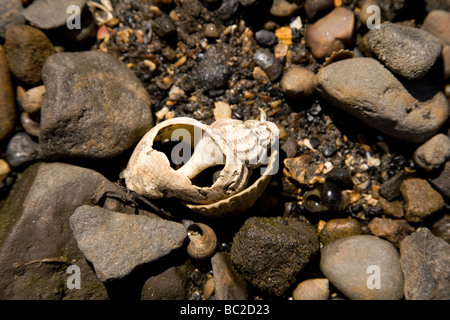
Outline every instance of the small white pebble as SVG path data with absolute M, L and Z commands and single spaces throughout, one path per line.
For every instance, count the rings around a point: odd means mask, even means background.
M 290 23 L 289 27 L 292 29 L 295 29 L 300 30 L 302 27 L 303 26 L 300 16 L 298 16 Z
M 215 120 L 227 119 L 231 119 L 232 115 L 232 111 L 230 106 L 226 103 L 221 101 L 218 101 L 214 103 L 214 105 L 215 107 L 213 112 Z
M 323 171 L 324 174 L 326 174 L 330 172 L 333 168 L 333 164 L 329 161 L 327 162 L 325 162 L 325 169 Z

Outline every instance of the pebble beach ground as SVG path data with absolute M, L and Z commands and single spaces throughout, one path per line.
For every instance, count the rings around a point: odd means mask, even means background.
M 134 0 L 88 1 L 0 0 L 0 275 L 0 300 L 95 300 L 114 299 L 179 300 L 450 300 L 450 2 L 445 0 L 222 0 Z M 125 173 L 139 142 L 149 130 L 170 120 L 189 118 L 209 127 L 228 119 L 262 122 L 264 118 L 278 128 L 278 166 L 263 192 L 251 201 L 236 202 L 217 218 L 213 207 L 205 217 L 177 193 L 152 199 L 133 191 Z M 155 181 L 164 181 L 166 171 L 151 169 Z M 225 187 L 221 201 L 234 201 Z M 214 172 L 205 171 L 212 182 Z

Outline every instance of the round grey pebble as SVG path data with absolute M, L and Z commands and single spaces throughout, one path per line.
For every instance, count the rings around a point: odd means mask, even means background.
M 269 47 L 275 45 L 278 41 L 278 40 L 274 33 L 270 31 L 263 29 L 258 31 L 255 34 L 255 38 L 258 44 L 262 46 Z
M 6 152 L 6 159 L 11 167 L 18 167 L 24 164 L 31 162 L 40 158 L 39 144 L 32 139 L 28 134 L 22 132 L 18 133 L 12 137 L 8 144 Z
M 331 283 L 343 294 L 350 299 L 355 300 L 399 300 L 403 298 L 403 294 L 404 278 L 400 263 L 398 250 L 389 242 L 371 235 L 357 235 L 336 240 L 329 243 L 322 248 L 321 253 L 320 268 L 322 272 Z

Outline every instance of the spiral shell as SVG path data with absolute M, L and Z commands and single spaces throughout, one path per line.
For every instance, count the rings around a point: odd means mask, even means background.
M 218 146 L 223 153 L 220 158 L 225 157 L 224 166 L 218 178 L 210 187 L 200 187 L 193 184 L 191 180 L 195 175 L 191 174 L 183 174 L 171 167 L 170 161 L 164 153 L 153 148 L 153 142 L 171 139 L 179 128 L 183 134 L 191 134 L 190 142 L 195 150 L 196 144 L 195 134 L 202 136 L 209 128 L 200 122 L 193 119 L 180 117 L 164 121 L 152 128 L 141 140 L 134 151 L 126 168 L 121 175 L 125 180 L 127 188 L 150 198 L 174 197 L 189 202 L 206 204 L 222 199 L 226 196 L 230 196 L 242 190 L 247 183 L 248 171 L 246 167 L 234 165 L 239 161 L 233 151 L 227 145 L 220 136 L 208 135 L 212 143 Z M 209 163 L 210 166 L 218 163 Z
M 270 181 L 271 175 L 273 175 L 277 169 L 275 164 L 278 153 L 276 150 L 269 159 L 269 164 L 266 169 L 266 170 L 253 184 L 242 191 L 228 198 L 212 203 L 213 204 L 200 205 L 186 204 L 190 209 L 202 215 L 207 216 L 216 217 L 233 216 L 231 215 L 237 216 L 252 206 L 265 190 Z
M 187 252 L 190 257 L 196 260 L 205 260 L 211 258 L 214 254 L 216 250 L 217 244 L 217 238 L 215 233 L 212 228 L 205 224 L 201 223 L 193 223 L 187 228 L 188 234 L 190 241 L 187 248 Z

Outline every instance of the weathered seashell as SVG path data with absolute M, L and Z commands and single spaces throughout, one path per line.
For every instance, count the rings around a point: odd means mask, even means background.
M 99 26 L 105 24 L 113 19 L 114 19 L 114 17 L 112 13 L 114 10 L 110 1 L 108 0 L 101 0 L 101 4 L 93 1 L 88 1 L 87 4 L 89 8 L 90 8 L 94 16 L 95 23 Z
M 344 202 L 341 190 L 333 183 L 326 183 L 310 191 L 305 192 L 303 199 L 304 208 L 310 212 L 333 212 L 341 210 L 345 201 Z
M 265 169 L 264 173 L 251 185 L 240 192 L 230 197 L 210 204 L 202 205 L 186 204 L 186 206 L 195 212 L 205 216 L 215 217 L 236 216 L 240 214 L 251 207 L 262 194 L 269 183 L 272 175 L 276 173 L 278 160 L 278 153 L 275 149 L 272 153 L 269 159 L 269 163 Z
M 354 52 L 347 49 L 342 49 L 338 51 L 334 51 L 329 57 L 325 58 L 325 62 L 323 64 L 324 67 L 329 65 L 333 63 L 341 60 L 350 59 L 355 57 L 355 53 Z
M 216 135 L 205 125 L 200 122 L 190 118 L 179 117 L 167 120 L 156 125 L 141 139 L 133 153 L 126 168 L 121 175 L 125 180 L 127 188 L 149 198 L 173 197 L 190 203 L 205 204 L 214 202 L 230 196 L 240 191 L 246 186 L 248 178 L 248 169 L 242 165 L 237 165 L 239 161 L 235 153 L 220 136 Z M 219 176 L 211 186 L 201 187 L 194 185 L 191 180 L 196 175 L 182 172 L 171 167 L 170 161 L 164 153 L 153 148 L 156 141 L 172 140 L 175 135 L 178 140 L 182 137 L 187 140 L 179 144 L 189 144 L 195 150 L 198 143 L 203 140 L 202 137 L 207 136 L 211 143 L 218 146 L 215 150 L 220 150 L 220 154 L 211 155 L 217 162 L 211 161 L 205 153 L 204 156 L 210 166 L 224 164 Z M 181 149 L 173 148 L 172 157 L 176 156 L 175 151 Z
M 190 118 L 175 118 L 161 122 L 149 131 L 138 144 L 121 176 L 125 181 L 127 188 L 149 198 L 177 198 L 190 209 L 202 215 L 216 217 L 239 214 L 248 209 L 261 196 L 268 184 L 272 175 L 278 170 L 278 142 L 279 130 L 276 125 L 265 120 L 265 114 L 262 114 L 260 121 L 254 120 L 244 121 L 227 119 L 217 121 L 209 126 Z M 165 153 L 158 151 L 156 145 L 171 140 L 181 142 L 171 150 L 172 165 Z M 208 168 L 211 184 L 205 186 L 198 186 L 197 179 Z M 192 157 L 183 157 L 192 150 Z M 251 175 L 253 183 L 249 186 L 247 185 Z M 181 161 L 179 151 L 184 151 Z M 212 173 L 216 167 L 221 169 Z M 175 167 L 183 163 L 181 167 Z
M 214 230 L 207 225 L 202 223 L 193 223 L 187 228 L 188 234 L 190 241 L 187 248 L 187 252 L 190 257 L 196 260 L 204 260 L 208 259 L 212 257 L 216 251 L 217 243 L 217 238 Z
M 207 135 L 217 135 L 225 138 L 226 143 L 236 154 L 240 162 L 244 163 L 247 168 L 251 169 L 259 167 L 263 164 L 268 164 L 269 155 L 272 149 L 278 140 L 279 134 L 279 129 L 274 123 L 265 121 L 265 113 L 261 113 L 261 120 L 249 120 L 244 122 L 239 120 L 231 119 L 224 119 L 218 120 L 211 125 Z M 197 146 L 193 155 L 185 165 L 177 171 L 189 177 L 196 175 L 207 167 L 212 166 L 206 160 L 203 155 L 206 153 L 220 156 L 220 151 L 217 146 L 209 139 L 203 139 Z M 210 160 L 217 162 L 219 159 L 210 156 Z

